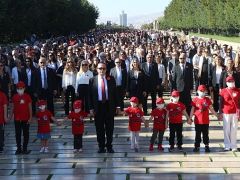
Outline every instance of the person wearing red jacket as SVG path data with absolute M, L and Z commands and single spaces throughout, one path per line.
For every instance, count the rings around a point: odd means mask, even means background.
M 131 149 L 135 149 L 135 152 L 138 152 L 139 148 L 139 133 L 141 129 L 141 124 L 142 122 L 146 123 L 146 122 L 143 116 L 144 116 L 144 112 L 138 107 L 139 101 L 137 97 L 132 97 L 130 100 L 130 102 L 131 106 L 125 109 L 124 110 L 124 114 L 127 114 L 129 117 L 129 127 L 131 142 Z M 146 124 L 145 125 L 146 127 Z
M 201 135 L 202 133 L 203 138 L 203 142 L 205 145 L 205 152 L 210 152 L 209 145 L 209 122 L 210 124 L 209 117 L 209 109 L 217 118 L 218 116 L 214 109 L 213 108 L 211 100 L 207 97 L 206 98 L 205 94 L 207 90 L 205 85 L 200 85 L 197 90 L 198 96 L 193 99 L 192 104 L 191 102 L 192 107 L 190 115 L 190 118 L 191 120 L 194 114 L 195 132 L 195 147 L 193 150 L 194 152 L 198 152 L 200 151 Z
M 237 151 L 237 135 L 238 123 L 239 115 L 238 111 L 240 108 L 239 103 L 240 105 L 240 91 L 239 89 L 235 87 L 235 81 L 233 77 L 229 75 L 226 79 L 227 88 L 221 89 L 219 94 L 220 96 L 220 107 L 219 109 L 221 114 L 220 119 L 223 119 L 224 140 L 225 149 L 223 150 L 227 151 L 231 150 L 233 151 Z
M 48 142 L 51 137 L 50 132 L 51 132 L 50 123 L 51 122 L 56 122 L 56 120 L 53 115 L 50 111 L 46 109 L 47 103 L 47 101 L 45 100 L 39 100 L 37 104 L 39 109 L 39 110 L 36 115 L 37 119 L 38 126 L 37 137 L 38 138 L 41 140 L 41 148 L 39 152 L 42 153 L 44 152 L 47 153 L 49 152 L 48 146 Z M 59 125 L 60 125 L 58 121 L 57 123 Z
M 162 142 L 164 133 L 167 126 L 167 110 L 163 107 L 165 106 L 164 102 L 165 103 L 163 98 L 158 98 L 156 101 L 157 109 L 156 107 L 153 111 L 152 109 L 150 120 L 149 118 L 149 122 L 152 122 L 153 120 L 153 131 L 152 136 L 150 142 L 149 151 L 153 151 L 153 146 L 155 141 L 158 135 L 158 149 L 159 151 L 163 151 L 164 149 L 162 146 Z
M 84 117 L 85 119 L 88 115 L 88 113 L 83 111 L 82 108 L 83 104 L 81 100 L 76 100 L 73 105 L 73 107 L 74 111 L 70 112 L 70 113 L 67 118 L 68 120 L 69 118 L 72 122 L 72 133 L 74 137 L 74 153 L 82 152 L 82 138 L 84 131 Z
M 15 135 L 16 139 L 17 149 L 15 153 L 17 155 L 22 153 L 23 154 L 29 154 L 30 151 L 27 150 L 27 148 L 29 140 L 29 130 L 30 124 L 32 120 L 32 100 L 30 96 L 26 93 L 24 93 L 25 89 L 25 85 L 24 82 L 20 81 L 16 84 L 17 92 L 17 94 L 13 95 L 12 100 L 13 105 L 12 106 L 13 108 L 10 114 L 11 119 L 14 119 L 15 127 Z M 22 150 L 21 140 L 22 132 L 24 137 L 23 142 L 23 148 Z
M 189 123 L 191 122 L 187 113 L 185 105 L 183 103 L 179 102 L 179 97 L 180 95 L 178 91 L 174 90 L 171 94 L 171 98 L 170 101 L 171 101 L 166 107 L 167 111 L 168 111 L 167 115 L 169 119 L 169 128 L 170 132 L 169 141 L 170 146 L 169 151 L 170 152 L 174 151 L 174 147 L 175 143 L 174 144 L 175 134 L 177 135 L 177 143 L 178 149 L 179 151 L 183 151 L 182 146 L 182 132 L 183 122 L 182 117 L 184 114 L 187 119 L 188 124 Z
M 4 130 L 5 124 L 7 121 L 7 108 L 8 100 L 6 95 L 1 90 L 0 93 L 0 153 L 3 153 L 4 143 Z

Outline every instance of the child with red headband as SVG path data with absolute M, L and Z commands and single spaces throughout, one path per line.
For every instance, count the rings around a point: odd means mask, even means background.
M 72 133 L 74 136 L 74 151 L 72 152 L 77 153 L 82 152 L 82 138 L 84 131 L 84 117 L 85 119 L 88 115 L 88 113 L 82 110 L 82 107 L 83 105 L 81 100 L 76 100 L 73 105 L 73 107 L 74 111 L 70 112 L 70 113 L 67 118 L 68 120 L 69 118 L 72 122 Z
M 41 148 L 39 152 L 42 153 L 48 153 L 49 151 L 48 146 L 48 142 L 51 137 L 50 133 L 51 131 L 50 123 L 51 121 L 55 122 L 56 120 L 53 115 L 50 111 L 46 109 L 47 103 L 45 100 L 39 100 L 37 103 L 39 110 L 36 115 L 37 119 L 38 126 L 37 139 L 38 137 L 41 141 Z M 59 124 L 61 123 L 57 122 L 58 125 L 61 125 Z
M 152 109 L 150 120 L 149 118 L 149 122 L 153 121 L 153 131 L 152 136 L 150 142 L 149 151 L 153 151 L 153 149 L 154 143 L 158 135 L 158 149 L 159 151 L 163 151 L 164 149 L 162 146 L 163 137 L 165 130 L 167 127 L 167 110 L 164 108 L 165 106 L 164 102 L 165 103 L 163 98 L 158 98 L 156 101 L 157 109 L 156 107 L 153 111 Z
M 146 122 L 143 116 L 144 116 L 144 112 L 138 106 L 139 101 L 137 97 L 132 97 L 130 100 L 130 104 L 132 105 L 124 110 L 124 114 L 127 114 L 129 117 L 129 127 L 131 142 L 131 149 L 135 149 L 135 152 L 138 152 L 139 148 L 139 133 L 141 129 L 141 123 L 144 122 L 145 124 L 145 126 L 147 126 Z

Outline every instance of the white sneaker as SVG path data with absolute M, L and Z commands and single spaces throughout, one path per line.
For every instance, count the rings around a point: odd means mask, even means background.
M 83 152 L 82 148 L 81 148 L 77 151 L 79 152 Z
M 39 152 L 42 153 L 44 152 L 45 148 L 43 147 L 42 146 Z
M 50 152 L 49 151 L 47 146 L 44 151 L 46 153 Z
M 224 151 L 230 151 L 230 148 L 224 148 Z
M 77 153 L 78 151 L 78 149 L 74 149 L 73 152 L 73 153 Z
M 232 152 L 237 152 L 238 151 L 235 147 L 234 149 L 233 147 Z

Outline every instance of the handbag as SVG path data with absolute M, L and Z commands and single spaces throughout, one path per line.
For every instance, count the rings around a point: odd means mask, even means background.
M 227 90 L 229 94 L 232 99 L 236 109 L 236 113 L 237 119 L 240 119 L 240 107 L 239 109 L 235 102 L 231 94 L 227 88 Z

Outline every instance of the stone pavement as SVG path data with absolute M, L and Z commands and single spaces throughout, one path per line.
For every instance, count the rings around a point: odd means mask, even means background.
M 113 154 L 97 154 L 98 147 L 96 141 L 95 128 L 94 123 L 90 123 L 87 119 L 83 143 L 83 152 L 78 154 L 72 153 L 73 145 L 73 138 L 71 132 L 71 123 L 64 121 L 62 126 L 52 126 L 52 136 L 49 147 L 50 153 L 39 154 L 40 143 L 36 136 L 36 122 L 31 125 L 29 149 L 31 151 L 29 155 L 14 155 L 16 149 L 13 123 L 9 123 L 6 127 L 5 149 L 4 154 L 0 155 L 0 180 L 14 180 L 12 179 L 23 180 L 43 179 L 60 180 L 86 179 L 97 180 L 111 179 L 118 180 L 134 180 L 153 179 L 176 180 L 208 180 L 212 179 L 225 180 L 240 180 L 240 152 L 223 152 L 223 137 L 222 122 L 218 122 L 215 117 L 211 116 L 210 137 L 210 141 L 211 153 L 205 153 L 202 145 L 200 153 L 192 153 L 194 138 L 194 125 L 190 126 L 185 123 L 183 132 L 184 152 L 178 152 L 168 153 L 168 138 L 169 134 L 168 129 L 164 135 L 164 152 L 158 152 L 155 145 L 154 153 L 148 151 L 149 142 L 151 135 L 151 128 L 142 128 L 140 135 L 140 151 L 137 153 L 130 149 L 130 145 L 128 127 L 128 121 L 127 117 L 116 117 L 113 146 L 116 152 Z M 63 120 L 63 104 L 57 101 L 56 106 L 57 113 L 56 117 Z M 170 99 L 166 95 L 165 99 Z

